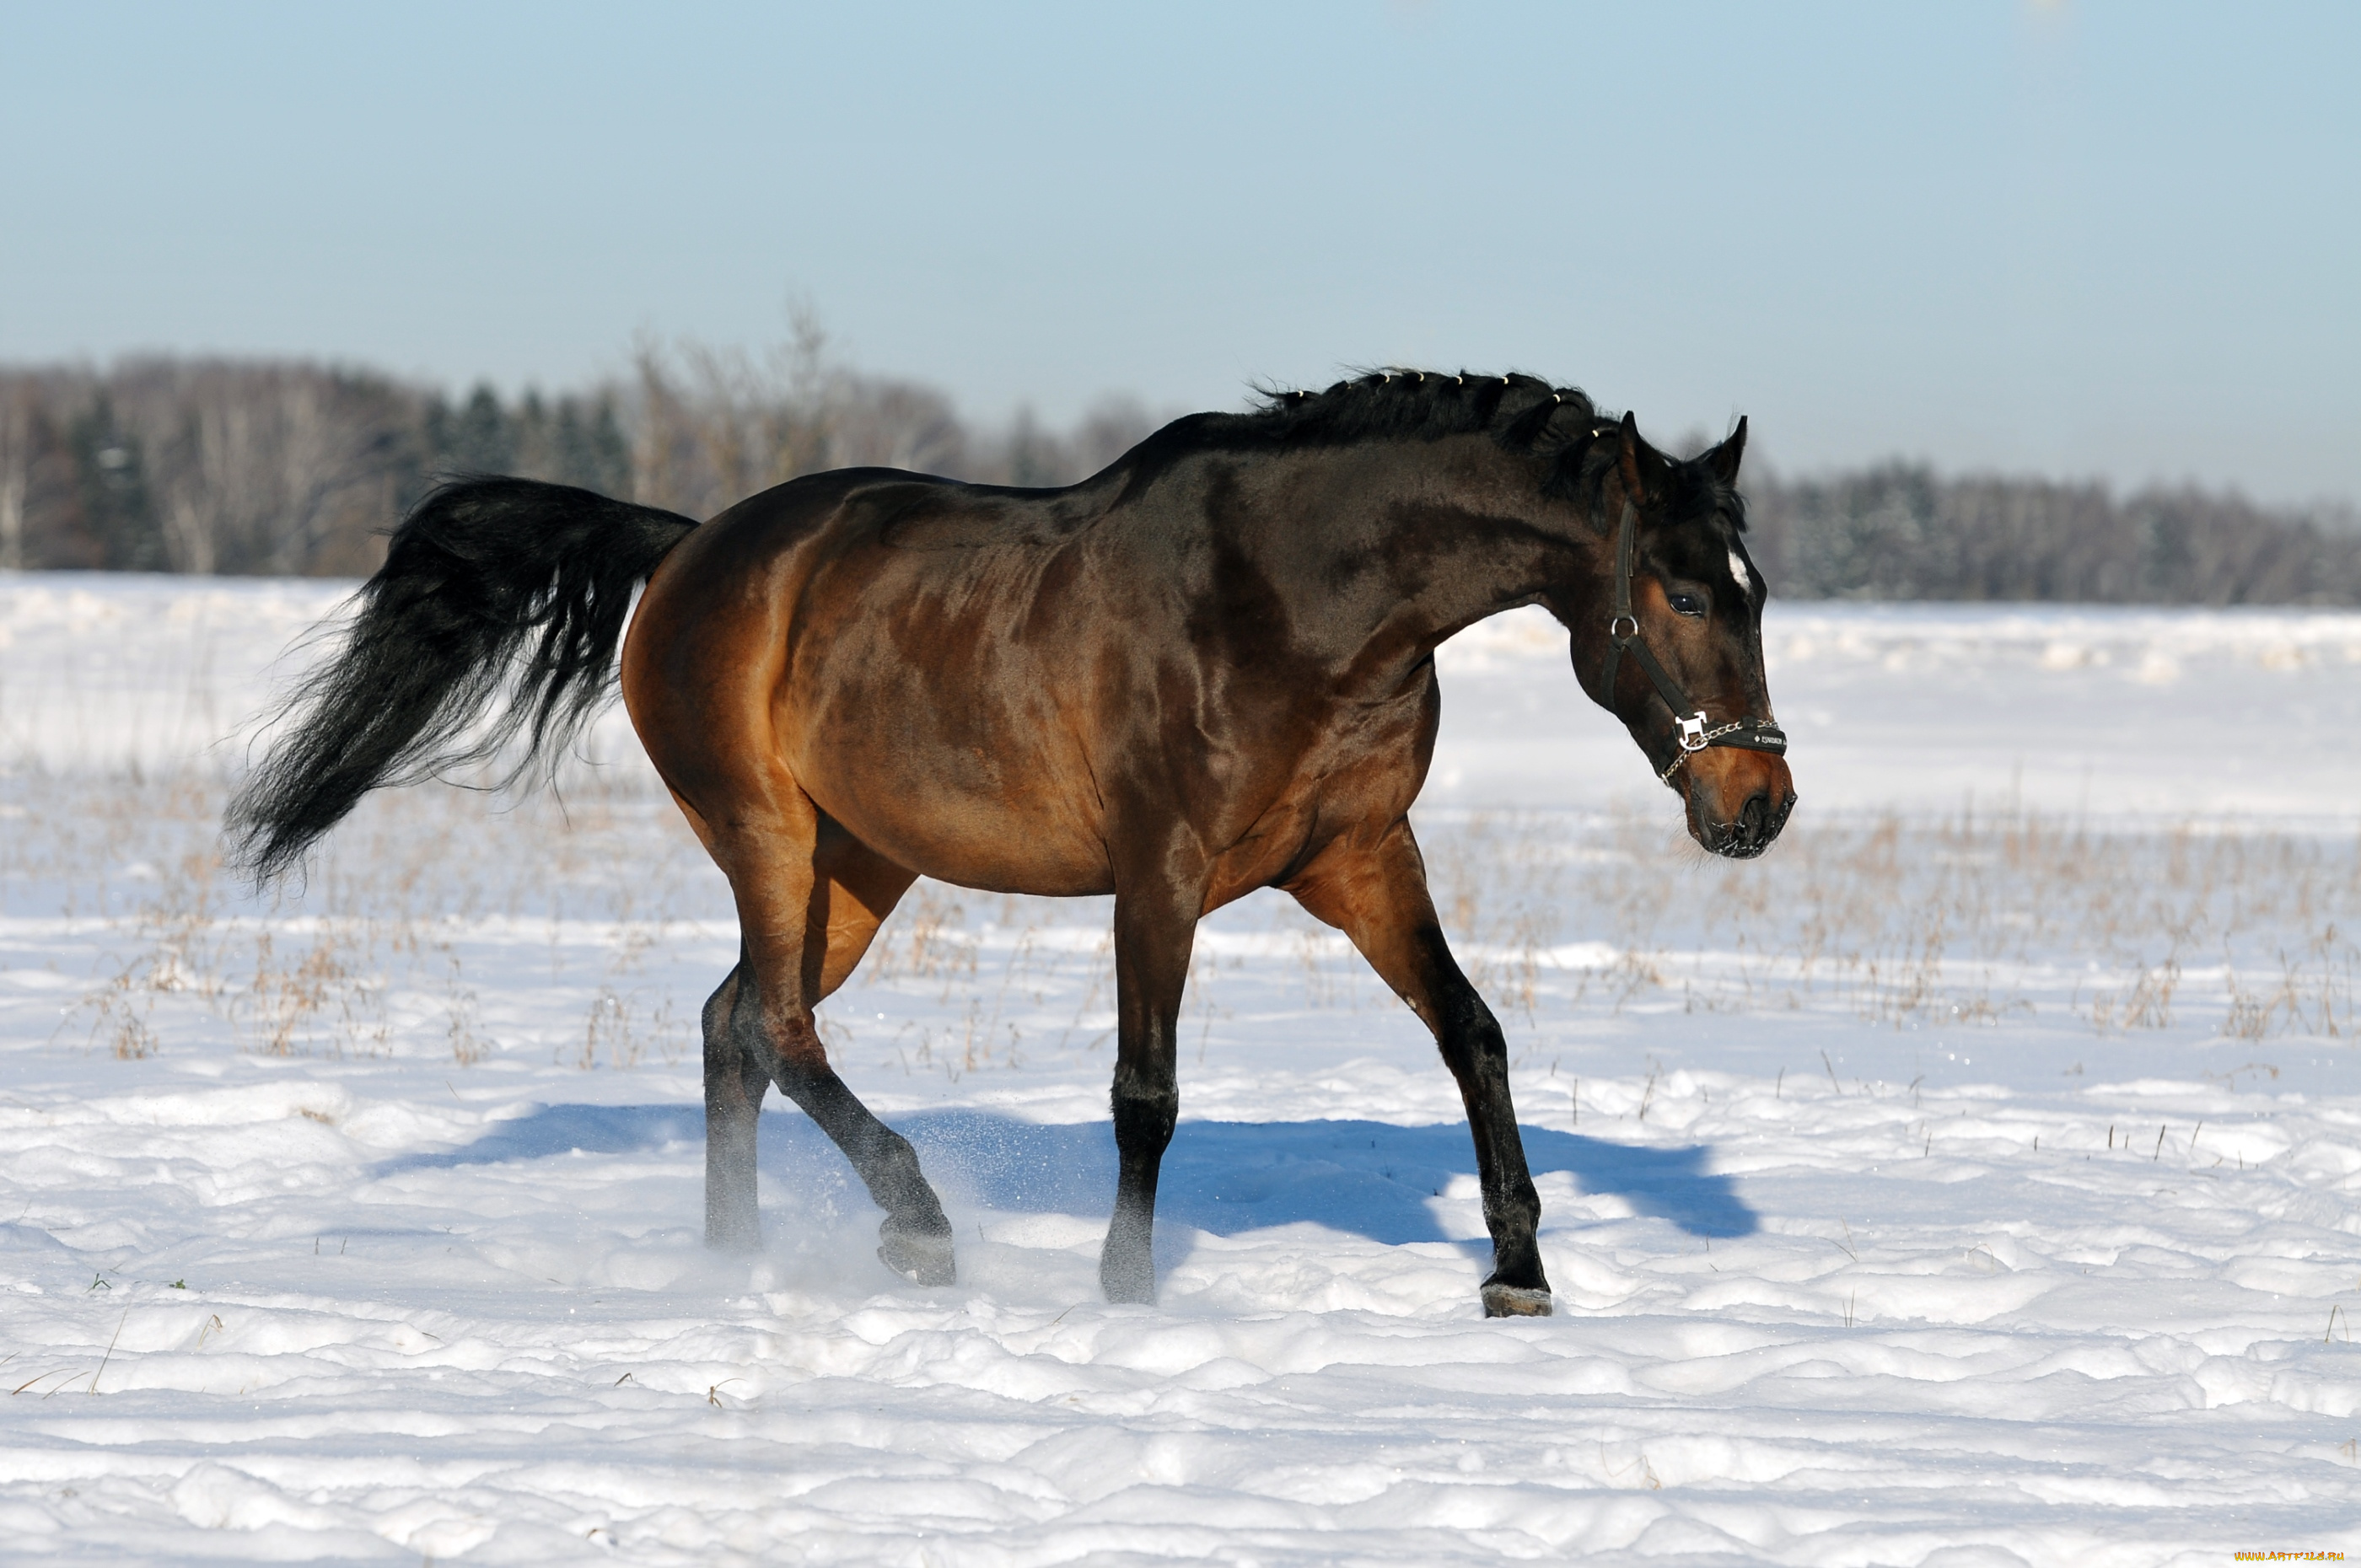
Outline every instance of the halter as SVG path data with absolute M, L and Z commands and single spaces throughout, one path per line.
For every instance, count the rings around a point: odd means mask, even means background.
M 1631 652 L 1675 718 L 1679 751 L 1658 776 L 1666 784 L 1690 755 L 1713 745 L 1784 754 L 1788 743 L 1784 731 L 1770 718 L 1744 718 L 1712 727 L 1703 708 L 1693 704 L 1646 644 L 1632 606 L 1631 583 L 1634 545 L 1635 510 L 1627 499 L 1621 512 L 1617 550 L 1614 610 L 1609 627 L 1610 644 L 1604 666 L 1602 691 L 1611 706 L 1621 657 L 1627 649 Z

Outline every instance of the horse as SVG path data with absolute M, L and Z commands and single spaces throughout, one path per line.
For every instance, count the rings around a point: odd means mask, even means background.
M 1578 391 L 1531 377 L 1382 371 L 1170 423 L 1091 478 L 1054 489 L 976 485 L 881 467 L 812 473 L 746 499 L 705 522 L 566 487 L 495 476 L 445 480 L 409 511 L 352 609 L 340 651 L 289 698 L 290 723 L 230 804 L 232 854 L 262 883 L 284 872 L 368 791 L 502 755 L 550 767 L 618 685 L 644 752 L 731 888 L 741 933 L 739 960 L 703 1008 L 707 1242 L 724 1250 L 759 1246 L 755 1124 L 773 1084 L 827 1132 L 882 1210 L 880 1259 L 921 1286 L 956 1279 L 951 1228 L 910 1144 L 874 1117 L 831 1066 L 813 1021 L 917 876 L 1005 894 L 1112 896 L 1118 1040 L 1110 1100 L 1119 1172 L 1098 1274 L 1109 1301 L 1153 1302 L 1152 1228 L 1160 1161 L 1177 1125 L 1176 1025 L 1198 920 L 1257 888 L 1280 888 L 1345 938 L 1432 1033 L 1466 1104 L 1494 1259 L 1478 1294 L 1487 1316 L 1548 1314 L 1552 1305 L 1501 1028 L 1445 942 L 1408 814 L 1428 771 L 1440 714 L 1434 649 L 1462 629 L 1511 607 L 1542 604 L 1565 626 L 1579 685 L 1623 724 L 1708 852 L 1759 856 L 1785 823 L 1795 798 L 1764 678 L 1759 624 L 1767 587 L 1746 551 L 1738 477 L 1747 424 L 1693 459 L 1668 457 Z

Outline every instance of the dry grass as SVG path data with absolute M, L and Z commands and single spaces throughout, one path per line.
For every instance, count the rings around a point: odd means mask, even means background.
M 452 930 L 468 921 L 549 922 L 607 921 L 617 930 L 582 1040 L 579 1066 L 633 1067 L 650 1056 L 677 1062 L 690 1036 L 669 995 L 644 995 L 630 978 L 674 926 L 728 914 L 715 877 L 666 802 L 582 792 L 500 812 L 478 793 L 434 787 L 373 797 L 317 861 L 306 884 L 256 900 L 224 874 L 217 839 L 224 789 L 207 782 L 22 776 L 0 781 L 10 831 L 0 837 L 0 908 L 10 914 L 95 921 L 105 935 L 93 981 L 58 1034 L 135 1060 L 163 1048 L 156 1022 L 159 1004 L 192 1006 L 229 1025 L 241 1048 L 266 1056 L 381 1056 L 393 1047 L 389 998 L 404 990 L 442 999 L 452 1062 L 464 1068 L 494 1049 Z
M 1727 1013 L 1829 1008 L 1890 1025 L 2070 1015 L 2098 1034 L 2202 1025 L 2246 1040 L 2290 1033 L 2351 1038 L 2360 951 L 2347 936 L 2361 893 L 2361 853 L 2354 841 L 2220 824 L 2111 833 L 2043 816 L 1802 820 L 1763 861 L 1736 865 L 1702 857 L 1664 816 L 1431 813 L 1420 825 L 1438 907 L 1469 975 L 1510 1021 L 1665 1004 Z M 677 993 L 662 977 L 664 959 L 684 937 L 709 942 L 731 917 L 728 892 L 664 799 L 630 784 L 503 809 L 480 794 L 438 787 L 374 796 L 329 845 L 302 891 L 256 903 L 225 880 L 215 851 L 222 789 L 184 780 L 19 777 L 0 781 L 0 906 L 16 915 L 98 919 L 104 954 L 59 1036 L 130 1061 L 169 1047 L 158 1007 L 196 1008 L 229 1025 L 242 1048 L 267 1056 L 377 1056 L 432 1036 L 458 1068 L 482 1061 L 497 1046 L 454 922 L 545 923 L 553 976 L 566 969 L 560 934 L 601 922 L 587 1011 L 556 1058 L 591 1070 L 693 1058 L 701 991 Z M 920 883 L 822 1023 L 829 1044 L 952 1077 L 1104 1048 L 1112 1038 L 1114 999 L 1107 902 L 1006 898 Z M 1397 1006 L 1341 939 L 1279 897 L 1265 894 L 1214 917 L 1199 947 L 1183 1031 L 1200 1053 L 1239 994 L 1220 977 L 1252 961 L 1262 981 L 1290 974 L 1296 1008 Z M 440 1009 L 428 1036 L 396 1015 L 407 996 Z
M 1690 1006 L 1741 1010 L 1836 1004 L 1864 1019 L 1895 1025 L 1935 1019 L 1979 1023 L 2063 1003 L 2098 1033 L 2170 1027 L 2200 971 L 2219 1003 L 2223 1032 L 2252 1037 L 2287 1032 L 2349 1037 L 2360 949 L 2342 933 L 2361 894 L 2361 847 L 2353 840 L 2222 824 L 2106 832 L 2045 816 L 1909 820 L 1895 815 L 1797 824 L 1761 862 L 1714 862 L 1687 848 L 1664 822 L 1532 815 L 1432 824 L 1423 834 L 1453 934 L 1498 1003 L 1530 998 L 1535 977 L 1557 970 L 1555 989 L 1617 1005 L 1676 989 Z M 1559 943 L 1604 941 L 1613 958 L 1567 965 Z

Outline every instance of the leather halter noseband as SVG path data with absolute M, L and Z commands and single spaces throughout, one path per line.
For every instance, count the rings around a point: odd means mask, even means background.
M 1653 654 L 1643 639 L 1632 605 L 1631 584 L 1635 510 L 1627 499 L 1619 523 L 1614 609 L 1609 624 L 1609 647 L 1604 666 L 1602 690 L 1611 709 L 1620 659 L 1627 649 L 1633 654 L 1675 719 L 1678 751 L 1659 774 L 1660 781 L 1670 784 L 1673 775 L 1691 754 L 1714 745 L 1784 755 L 1788 742 L 1784 731 L 1770 718 L 1743 718 L 1713 727 L 1701 707 L 1694 705 Z

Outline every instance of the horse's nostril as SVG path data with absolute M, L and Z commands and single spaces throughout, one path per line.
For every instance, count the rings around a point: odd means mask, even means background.
M 1758 791 L 1747 799 L 1741 810 L 1737 826 L 1743 839 L 1750 844 L 1759 844 L 1764 841 L 1771 812 L 1768 792 Z

